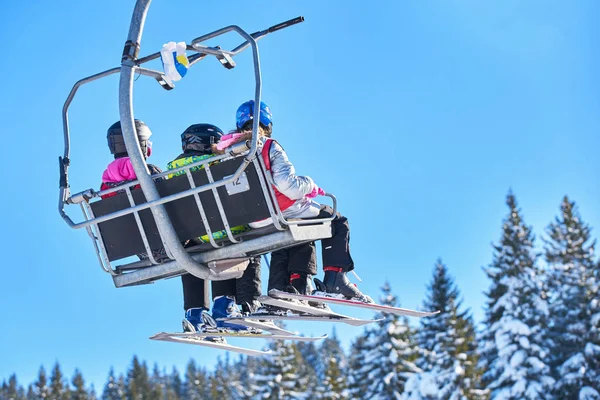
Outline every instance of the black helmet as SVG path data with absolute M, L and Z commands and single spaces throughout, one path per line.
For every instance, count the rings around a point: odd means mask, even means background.
M 223 132 L 216 126 L 211 124 L 202 123 L 189 126 L 181 135 L 182 148 L 183 152 L 194 151 L 200 152 L 204 154 L 212 154 L 211 145 L 219 142 L 220 138 L 223 136 Z
M 127 156 L 127 150 L 124 141 L 120 121 L 116 121 L 107 131 L 107 141 L 110 152 L 115 155 L 116 158 Z M 142 121 L 135 118 L 134 123 L 139 142 L 142 152 L 146 157 L 150 156 L 151 148 L 152 144 L 149 139 L 152 133 L 148 126 Z

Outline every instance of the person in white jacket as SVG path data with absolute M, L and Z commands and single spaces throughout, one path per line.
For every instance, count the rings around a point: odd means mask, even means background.
M 272 115 L 268 106 L 261 101 L 260 107 L 259 126 L 260 134 L 258 151 L 273 179 L 276 199 L 285 218 L 325 218 L 333 216 L 333 208 L 320 204 L 313 199 L 325 193 L 310 177 L 297 175 L 294 168 L 282 146 L 272 138 Z M 332 222 L 332 238 L 321 239 L 322 251 L 322 259 L 325 276 L 321 286 L 328 294 L 342 295 L 346 298 L 369 302 L 373 302 L 369 297 L 361 293 L 357 287 L 348 280 L 346 273 L 355 269 L 349 247 L 350 231 L 347 218 L 337 212 Z M 316 261 L 314 255 L 314 244 L 305 244 L 273 253 L 270 274 L 276 273 L 287 265 L 291 285 L 308 295 L 310 277 L 316 273 Z M 251 134 L 254 108 L 254 101 L 250 100 L 242 104 L 238 109 L 236 115 L 236 127 L 238 133 Z M 249 224 L 252 228 L 262 226 L 273 222 L 270 219 Z M 277 280 L 269 278 L 269 289 L 276 288 Z

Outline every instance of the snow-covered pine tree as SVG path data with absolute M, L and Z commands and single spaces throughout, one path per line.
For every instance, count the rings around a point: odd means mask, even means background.
M 147 400 L 161 400 L 165 398 L 166 392 L 166 383 L 164 378 L 157 363 L 155 363 L 153 367 L 153 372 L 149 380 L 150 390 L 150 394 Z
M 234 387 L 237 386 L 236 382 L 238 378 L 232 369 L 229 359 L 229 355 L 225 353 L 225 358 L 218 357 L 214 372 L 211 375 L 209 380 L 210 392 L 210 398 L 215 400 L 226 399 L 234 399 L 234 395 L 235 391 Z
M 337 335 L 335 326 L 332 331 L 332 334 L 321 343 L 318 353 L 320 360 L 319 364 L 324 367 L 327 367 L 331 359 L 334 358 L 337 365 L 343 375 L 346 375 L 348 366 L 348 361 Z M 318 372 L 319 376 L 324 376 L 325 368 L 321 368 Z
M 314 387 L 314 398 L 321 399 L 343 399 L 348 398 L 349 394 L 348 390 L 347 373 L 348 367 L 347 362 L 347 358 L 342 348 L 334 328 L 331 336 L 324 340 L 317 351 L 319 361 L 317 365 L 318 370 L 317 374 L 318 382 Z
M 297 342 L 296 346 L 302 358 L 306 372 L 306 385 L 310 390 L 314 390 L 318 386 L 320 379 L 317 375 L 317 369 L 323 369 L 321 365 L 321 359 L 319 353 L 319 348 L 315 344 L 315 342 Z
M 313 369 L 306 363 L 298 349 L 296 343 L 290 341 L 293 357 L 293 363 L 296 375 L 298 377 L 293 389 L 290 393 L 291 398 L 298 399 L 311 399 L 311 392 L 314 390 L 316 381 L 316 376 Z
M 71 400 L 88 400 L 89 396 L 88 392 L 85 387 L 85 382 L 83 376 L 79 370 L 75 368 L 75 371 L 71 381 L 73 388 L 71 392 Z
M 70 400 L 70 390 L 69 385 L 64 376 L 61 370 L 58 362 L 56 362 L 52 370 L 50 378 L 50 398 L 54 400 Z
M 424 309 L 430 311 L 440 310 L 440 314 L 432 318 L 422 318 L 420 321 L 420 327 L 416 335 L 419 346 L 422 353 L 417 362 L 418 366 L 426 371 L 430 371 L 439 366 L 448 363 L 448 356 L 444 351 L 444 342 L 449 330 L 448 321 L 450 317 L 452 310 L 450 303 L 453 299 L 455 307 L 461 305 L 457 301 L 459 294 L 458 289 L 449 274 L 447 268 L 439 258 L 434 267 L 433 279 L 427 288 L 427 293 L 424 302 Z
M 38 377 L 33 386 L 34 396 L 38 397 L 36 398 L 46 399 L 49 397 L 50 391 L 48 384 L 47 376 L 45 370 L 43 366 L 41 366 L 38 373 Z
M 91 384 L 90 387 L 88 394 L 88 400 L 97 400 L 97 398 L 95 388 L 93 384 Z
M 247 372 L 246 368 L 239 368 L 243 364 L 239 364 L 243 362 L 243 356 L 241 356 L 237 362 L 230 362 L 229 357 L 229 353 L 227 353 L 226 364 L 227 364 L 226 371 L 226 376 L 229 383 L 229 389 L 228 389 L 231 394 L 231 400 L 241 400 L 245 399 L 246 395 L 244 385 L 247 378 Z
M 179 372 L 174 366 L 170 375 L 165 375 L 166 379 L 165 380 L 167 387 L 166 395 L 165 400 L 178 400 L 182 399 L 183 393 L 183 384 Z
M 600 381 L 590 382 L 590 377 L 596 372 L 589 364 L 587 352 L 595 359 L 594 343 L 598 345 L 598 336 L 592 330 L 592 306 L 596 300 L 594 271 L 596 266 L 594 262 L 594 253 L 595 241 L 591 240 L 591 228 L 583 222 L 575 204 L 565 196 L 561 204 L 561 215 L 546 228 L 549 237 L 546 241 L 545 254 L 549 270 L 548 289 L 550 300 L 550 335 L 553 342 L 551 354 L 552 364 L 557 381 L 555 385 L 555 393 L 558 398 L 578 398 L 582 389 L 586 387 L 586 392 L 590 393 L 591 387 L 600 393 Z
M 34 385 L 29 385 L 27 390 L 26 399 L 29 400 L 38 400 L 38 397 L 36 397 L 36 390 Z
M 404 390 L 401 396 L 401 400 L 436 400 L 440 399 L 440 389 L 435 375 L 431 373 L 423 371 L 422 373 L 414 374 L 405 382 Z
M 15 400 L 25 400 L 25 394 L 23 388 L 18 385 L 16 374 L 12 374 L 9 378 L 8 383 L 4 382 L 0 391 L 0 399 Z
M 15 399 L 16 400 L 25 400 L 27 399 L 25 389 L 21 386 L 19 386 L 17 391 L 17 395 Z
M 296 346 L 301 356 L 306 368 L 307 386 L 310 390 L 314 390 L 318 385 L 321 379 L 318 375 L 317 370 L 323 370 L 321 363 L 321 357 L 320 359 L 319 349 L 314 342 L 297 342 Z
M 499 244 L 494 246 L 493 262 L 484 270 L 492 282 L 489 290 L 486 294 L 488 298 L 485 313 L 485 327 L 480 348 L 482 365 L 485 370 L 483 377 L 486 387 L 490 390 L 492 399 L 548 399 L 554 381 L 546 361 L 549 356 L 545 338 L 548 310 L 543 291 L 543 280 L 540 271 L 537 267 L 531 228 L 525 224 L 513 193 L 509 192 L 506 202 L 510 212 L 503 222 L 503 233 Z
M 298 342 L 297 347 L 299 351 L 306 363 L 312 367 L 316 372 L 319 367 L 320 363 L 319 356 L 319 350 L 314 342 Z
M 127 374 L 126 385 L 126 394 L 128 399 L 135 400 L 142 400 L 150 397 L 150 388 L 148 370 L 147 366 L 145 362 L 140 363 L 136 355 L 133 357 L 132 365 Z
M 299 399 L 311 399 L 311 391 L 314 390 L 316 380 L 316 376 L 313 369 L 306 363 L 296 345 L 298 344 L 291 342 L 294 357 L 293 361 L 298 377 L 296 384 L 293 389 L 294 393 L 292 395 Z
M 459 290 L 442 261 L 438 260 L 435 266 L 433 275 L 424 304 L 425 309 L 431 311 L 439 310 L 440 314 L 434 317 L 420 319 L 421 327 L 417 334 L 417 341 L 422 353 L 417 363 L 430 377 L 419 377 L 420 382 L 433 379 L 436 390 L 436 399 L 478 399 L 483 397 L 483 393 L 479 388 L 480 373 L 477 367 L 478 359 L 474 325 L 469 310 L 461 311 L 461 303 Z M 431 391 L 424 398 L 431 397 Z
M 108 376 L 107 381 L 104 387 L 102 396 L 102 400 L 126 400 L 125 389 L 122 375 L 120 382 L 115 376 L 113 367 L 111 367 Z
M 184 394 L 183 398 L 191 400 L 201 400 L 209 398 L 209 386 L 207 373 L 205 369 L 197 367 L 193 359 L 190 359 L 187 365 L 185 377 L 184 390 Z
M 373 331 L 364 330 L 362 334 L 357 337 L 353 342 L 350 351 L 348 366 L 348 389 L 351 399 L 366 399 L 368 388 L 370 383 L 367 377 L 372 367 L 371 360 L 367 363 L 367 357 L 371 354 L 372 348 L 372 344 L 370 337 L 374 334 Z
M 70 391 L 68 382 L 65 381 L 65 378 L 60 368 L 58 361 L 57 361 L 54 366 L 51 373 L 50 382 L 50 399 L 55 400 L 70 400 Z
M 127 390 L 126 385 L 126 379 L 124 375 L 122 374 L 120 374 L 117 381 L 117 385 L 119 389 L 119 393 L 121 393 L 123 394 L 123 398 L 126 399 Z
M 276 400 L 283 399 L 310 399 L 311 394 L 308 391 L 308 380 L 306 376 L 307 368 L 304 364 L 300 353 L 294 344 L 276 340 L 270 343 L 269 347 L 273 353 L 271 357 L 263 359 L 254 378 L 254 382 L 252 386 L 254 393 L 254 399 L 260 399 Z
M 482 388 L 482 376 L 483 372 L 479 366 L 479 353 L 476 327 L 469 309 L 464 311 L 462 315 L 457 312 L 458 308 L 455 308 L 455 313 L 449 324 L 455 327 L 454 330 L 457 334 L 456 346 L 453 350 L 456 352 L 455 371 L 454 371 L 456 379 L 453 383 L 455 387 L 460 388 L 461 392 L 465 394 L 465 398 L 469 400 L 481 400 L 489 398 L 488 391 Z M 463 372 L 459 373 L 460 368 Z
M 361 378 L 369 381 L 365 399 L 399 399 L 404 389 L 404 383 L 414 374 L 422 371 L 414 364 L 418 356 L 418 347 L 415 340 L 413 329 L 409 326 L 407 318 L 391 314 L 383 314 L 376 317 L 382 319 L 375 328 L 367 328 L 372 334 L 368 336 L 369 344 L 369 349 L 364 362 L 370 366 L 366 368 L 367 374 Z M 379 304 L 395 307 L 399 307 L 399 302 L 396 296 L 392 294 L 389 282 L 385 282 L 382 288 L 382 296 Z
M 339 360 L 332 355 L 325 366 L 324 376 L 323 379 L 314 391 L 313 399 L 328 400 L 346 399 L 350 398 L 347 383 L 347 379 L 340 365 Z
M 241 400 L 249 400 L 253 398 L 255 394 L 254 377 L 258 370 L 259 369 L 260 359 L 256 357 L 248 357 L 240 356 L 239 360 L 235 363 L 233 368 L 240 373 L 239 381 L 234 388 L 235 390 L 235 398 Z
M 595 266 L 593 275 L 592 298 L 588 308 L 591 322 L 591 328 L 589 333 L 590 339 L 589 339 L 584 352 L 588 367 L 586 371 L 586 380 L 584 388 L 580 392 L 580 398 L 584 400 L 596 400 L 600 399 L 600 311 L 600 259 Z

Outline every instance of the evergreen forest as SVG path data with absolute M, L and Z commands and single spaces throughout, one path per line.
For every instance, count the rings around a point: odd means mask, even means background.
M 380 321 L 365 328 L 345 351 L 335 333 L 320 343 L 272 341 L 268 344 L 276 356 L 262 358 L 222 356 L 210 371 L 191 359 L 184 371 L 149 363 L 134 356 L 129 366 L 117 366 L 109 371 L 103 387 L 90 386 L 79 369 L 70 377 L 64 375 L 58 362 L 50 369 L 40 366 L 36 382 L 20 382 L 17 376 L 0 377 L 0 400 L 48 399 L 65 400 L 93 399 L 114 400 L 135 399 L 168 400 L 191 399 L 403 399 L 407 400 L 514 399 L 557 399 L 600 400 L 600 262 L 594 253 L 595 241 L 575 202 L 565 196 L 560 203 L 555 217 L 538 238 L 528 225 L 514 194 L 510 191 L 506 198 L 507 210 L 492 248 L 489 265 L 482 267 L 490 283 L 485 289 L 484 319 L 474 322 L 471 309 L 463 306 L 461 292 L 453 277 L 451 268 L 439 258 L 434 264 L 421 309 L 442 311 L 439 316 L 410 322 L 405 318 L 392 315 L 379 315 Z M 388 282 L 382 282 L 381 292 L 375 300 L 382 304 L 401 307 L 401 302 Z

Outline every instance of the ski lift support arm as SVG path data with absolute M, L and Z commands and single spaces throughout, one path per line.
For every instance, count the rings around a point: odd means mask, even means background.
M 230 26 L 194 39 L 191 44 L 186 46 L 186 49 L 190 51 L 200 51 L 188 57 L 191 66 L 202 60 L 210 54 L 219 57 L 226 55 L 235 55 L 246 49 L 250 44 L 248 39 L 230 51 L 223 51 L 220 46 L 210 47 L 197 45 L 201 42 L 220 35 L 234 29 L 239 28 Z M 304 22 L 304 17 L 300 16 L 270 27 L 264 30 L 255 32 L 249 35 L 257 41 L 268 34 L 299 23 Z M 160 52 L 156 52 L 136 60 L 136 65 L 140 65 L 153 60 L 160 58 Z M 231 66 L 223 64 L 229 69 L 236 65 L 232 62 Z
M 231 57 L 238 54 L 249 46 L 255 46 L 255 42 L 259 40 L 268 34 L 304 21 L 304 17 L 300 16 L 273 26 L 261 31 L 258 31 L 249 35 L 239 27 L 235 25 L 231 25 L 207 34 L 192 40 L 191 47 L 202 54 L 210 54 L 215 55 L 222 65 L 229 69 L 235 67 L 235 63 Z M 230 31 L 234 31 L 238 33 L 247 40 L 230 51 L 200 45 L 201 42 L 205 41 L 228 32 Z

